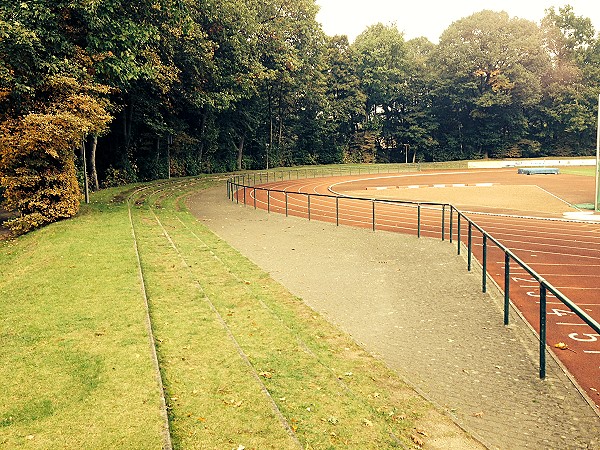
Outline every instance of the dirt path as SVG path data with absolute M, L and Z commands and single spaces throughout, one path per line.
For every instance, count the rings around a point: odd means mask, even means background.
M 545 382 L 537 378 L 537 344 L 526 326 L 516 317 L 511 318 L 513 326 L 503 327 L 499 296 L 480 293 L 480 274 L 466 272 L 463 258 L 456 255 L 454 247 L 440 241 L 333 225 L 274 214 L 228 202 L 224 187 L 195 194 L 188 202 L 191 211 L 217 234 L 269 273 L 296 295 L 351 335 L 368 350 L 381 358 L 419 391 L 446 410 L 464 427 L 493 448 L 600 448 L 600 420 L 556 364 L 550 361 Z

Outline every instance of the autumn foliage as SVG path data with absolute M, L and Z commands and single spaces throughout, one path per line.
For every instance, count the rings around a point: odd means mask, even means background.
M 53 100 L 43 113 L 30 113 L 21 118 L 4 121 L 0 126 L 0 184 L 5 187 L 5 206 L 9 210 L 18 212 L 18 216 L 6 223 L 17 234 L 21 234 L 49 223 L 75 215 L 79 209 L 81 194 L 77 179 L 74 158 L 74 149 L 81 147 L 83 140 L 88 133 L 100 133 L 105 129 L 111 118 L 98 94 L 106 92 L 105 88 L 96 86 L 92 88 L 81 86 L 74 78 L 64 77 L 51 78 L 47 86 L 52 95 Z

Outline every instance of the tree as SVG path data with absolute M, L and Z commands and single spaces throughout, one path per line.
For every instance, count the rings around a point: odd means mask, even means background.
M 397 149 L 401 143 L 397 141 L 397 128 L 403 114 L 402 110 L 404 102 L 401 98 L 407 95 L 410 67 L 406 45 L 403 36 L 395 26 L 387 26 L 380 23 L 370 27 L 357 37 L 353 46 L 359 57 L 358 73 L 362 84 L 362 90 L 366 94 L 365 113 L 365 129 L 375 131 L 378 135 L 378 141 L 379 147 L 389 150 Z
M 55 221 L 73 216 L 78 212 L 81 195 L 75 171 L 73 149 L 83 144 L 86 134 L 93 133 L 97 134 L 105 131 L 108 123 L 112 118 L 96 95 L 108 93 L 106 87 L 90 86 L 82 86 L 73 78 L 56 76 L 50 78 L 47 88 L 53 100 L 41 113 L 30 113 L 18 120 L 13 119 L 4 121 L 0 130 L 0 182 L 6 188 L 5 195 L 7 209 L 19 212 L 19 216 L 7 222 L 8 226 L 14 231 L 19 234 Z
M 436 111 L 442 132 L 438 139 L 445 148 L 446 156 L 466 158 L 505 155 L 507 150 L 527 136 L 528 128 L 526 110 L 541 100 L 541 83 L 539 74 L 544 72 L 548 65 L 548 58 L 542 48 L 542 36 L 536 24 L 523 19 L 511 18 L 504 12 L 482 11 L 454 23 L 442 34 L 439 45 L 432 57 L 433 66 L 440 81 L 436 89 Z
M 565 6 L 557 13 L 554 8 L 548 9 L 542 23 L 545 39 L 545 49 L 551 59 L 551 64 L 543 75 L 544 87 L 542 102 L 532 112 L 535 136 L 551 154 L 572 155 L 590 154 L 595 142 L 595 110 L 597 102 L 597 86 L 600 79 L 598 75 L 598 59 L 593 56 L 597 49 L 597 43 L 594 39 L 595 32 L 590 19 L 576 16 L 571 6 Z
M 9 21 L 0 22 L 0 52 L 2 62 L 0 66 L 0 182 L 5 188 L 5 205 L 21 215 L 8 223 L 16 232 L 21 233 L 53 221 L 74 215 L 79 208 L 80 194 L 75 171 L 74 150 L 80 147 L 87 134 L 104 132 L 111 119 L 106 98 L 110 88 L 95 83 L 90 77 L 91 61 L 73 38 L 76 33 L 75 28 L 66 26 L 57 33 L 57 24 L 70 24 L 73 18 L 68 5 L 62 2 L 39 2 L 4 4 L 0 10 Z
M 347 36 L 336 36 L 326 39 L 325 46 L 324 64 L 325 102 L 323 116 L 326 137 L 320 159 L 324 163 L 342 162 L 344 152 L 348 152 L 349 143 L 363 119 L 366 100 L 366 96 L 362 90 L 357 70 L 357 55 L 355 49 L 349 45 Z

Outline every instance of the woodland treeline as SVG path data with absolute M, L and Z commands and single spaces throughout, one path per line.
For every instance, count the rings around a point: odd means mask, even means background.
M 19 213 L 10 224 L 18 233 L 76 213 L 80 203 L 84 149 L 92 189 L 130 182 L 211 172 L 323 163 L 432 161 L 494 157 L 575 156 L 593 154 L 595 143 L 595 114 L 600 83 L 600 41 L 589 18 L 581 17 L 569 6 L 547 10 L 541 25 L 487 9 L 450 24 L 436 45 L 424 38 L 406 40 L 394 25 L 371 25 L 351 44 L 345 36 L 326 36 L 315 18 L 318 8 L 313 0 L 0 0 L 0 174 L 5 208 Z

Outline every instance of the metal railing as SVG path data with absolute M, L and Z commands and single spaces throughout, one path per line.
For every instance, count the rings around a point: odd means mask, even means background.
M 294 172 L 298 178 L 300 172 L 305 172 L 305 178 L 310 178 L 308 174 L 311 169 L 263 172 L 249 174 L 237 175 L 227 180 L 227 195 L 230 200 L 247 205 L 247 192 L 252 192 L 253 206 L 257 208 L 257 192 L 267 192 L 267 211 L 271 212 L 272 193 L 283 194 L 285 215 L 289 215 L 289 195 L 306 197 L 306 213 L 298 215 L 305 215 L 311 221 L 311 198 L 327 198 L 335 200 L 335 224 L 340 225 L 340 199 L 371 203 L 371 227 L 374 232 L 377 227 L 376 204 L 382 204 L 416 208 L 417 212 L 415 227 L 416 235 L 420 238 L 422 234 L 423 217 L 422 208 L 434 209 L 440 212 L 439 232 L 442 242 L 448 236 L 451 243 L 456 234 L 457 252 L 460 256 L 463 245 L 467 251 L 467 270 L 472 271 L 473 243 L 473 230 L 480 232 L 482 243 L 481 263 L 482 273 L 482 292 L 487 292 L 487 283 L 488 276 L 487 268 L 490 242 L 504 254 L 504 301 L 503 308 L 505 325 L 509 325 L 511 261 L 515 263 L 532 277 L 539 286 L 539 377 L 543 379 L 546 375 L 547 295 L 551 293 L 593 330 L 600 335 L 600 324 L 496 239 L 463 213 L 452 205 L 447 203 L 425 202 L 416 202 L 396 200 L 332 195 L 313 193 L 290 192 L 257 185 L 268 182 L 285 181 L 286 172 L 290 181 Z M 318 169 L 313 172 L 313 177 L 322 176 L 332 176 L 334 170 L 323 171 Z M 463 227 L 467 228 L 467 242 L 463 243 L 462 232 Z M 446 230 L 446 210 L 449 211 L 448 230 Z M 353 174 L 348 172 L 344 173 L 340 170 L 338 174 Z M 354 174 L 359 175 L 361 170 L 356 170 Z M 363 173 L 373 173 L 363 169 Z M 407 167 L 408 171 L 416 167 Z M 456 216 L 456 228 L 453 224 Z

